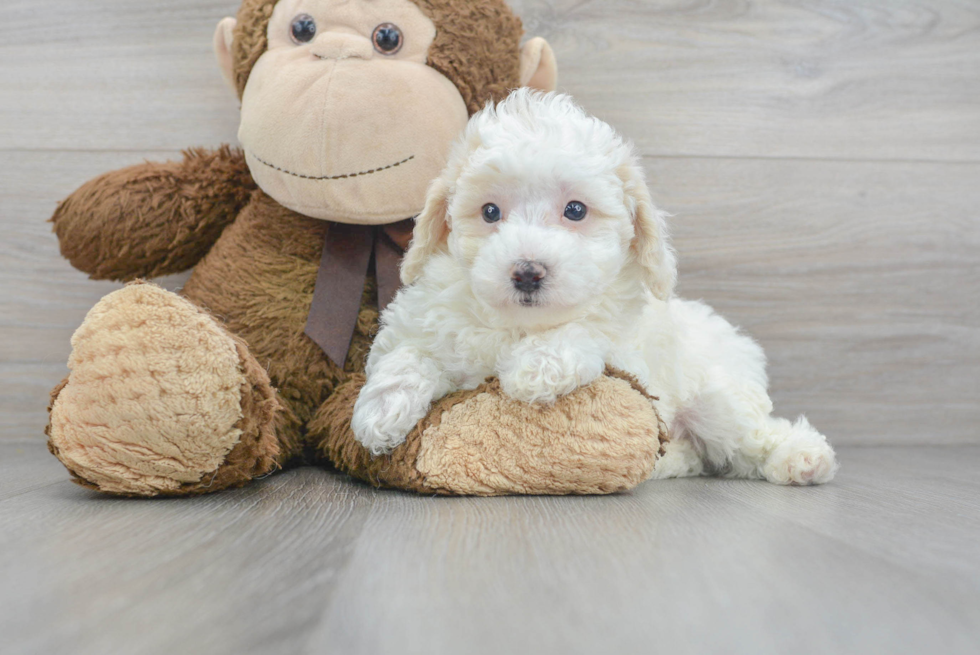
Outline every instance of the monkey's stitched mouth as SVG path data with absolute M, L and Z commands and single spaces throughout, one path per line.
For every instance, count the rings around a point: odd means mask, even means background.
M 260 163 L 268 167 L 288 175 L 302 179 L 314 181 L 321 181 L 347 179 L 373 174 L 394 168 L 406 163 L 414 159 L 414 155 L 408 157 L 398 162 L 377 168 L 359 172 L 340 175 L 328 176 L 312 176 L 296 173 L 285 169 L 265 161 L 254 154 L 250 153 L 253 158 Z

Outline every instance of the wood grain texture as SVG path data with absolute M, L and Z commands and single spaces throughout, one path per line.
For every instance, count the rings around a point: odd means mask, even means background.
M 670 212 L 681 263 L 680 292 L 704 299 L 762 343 L 769 354 L 776 411 L 789 416 L 804 412 L 837 443 L 980 443 L 980 209 L 980 6 L 951 0 L 897 3 L 866 0 L 695 2 L 688 0 L 512 0 L 532 33 L 547 36 L 558 53 L 562 87 L 638 142 L 659 203 Z M 209 46 L 214 23 L 237 10 L 234 0 L 170 0 L 151 4 L 123 0 L 10 0 L 0 5 L 0 325 L 0 439 L 41 438 L 48 389 L 64 376 L 71 334 L 96 300 L 119 285 L 91 282 L 61 259 L 47 221 L 58 200 L 98 173 L 148 159 L 171 159 L 187 146 L 235 142 L 237 103 L 218 75 Z M 164 281 L 174 289 L 184 277 Z
M 523 10 L 529 32 L 546 36 L 555 48 L 561 85 L 597 115 L 621 128 L 637 141 L 645 155 L 792 157 L 848 159 L 918 159 L 977 162 L 980 152 L 980 4 L 955 0 L 735 0 L 724 2 L 697 0 L 551 0 L 514 0 L 514 6 Z
M 209 497 L 168 501 L 111 500 L 72 485 L 38 444 L 0 444 L 0 651 L 14 655 L 39 652 L 108 653 L 405 653 L 706 653 L 973 653 L 980 637 L 980 481 L 980 447 L 908 448 L 844 448 L 839 479 L 820 488 L 781 488 L 758 482 L 699 479 L 648 482 L 631 494 L 611 497 L 456 499 L 418 497 L 367 488 L 335 473 L 308 468 L 273 476 L 250 487 Z
M 980 290 L 980 185 L 980 165 L 749 159 L 646 159 L 657 202 L 675 213 L 672 225 L 680 261 L 679 294 L 703 299 L 761 343 L 769 356 L 771 385 L 777 413 L 792 417 L 803 412 L 837 443 L 976 443 L 980 435 Z
M 239 3 L 226 0 L 169 0 L 149 3 L 131 0 L 6 0 L 0 7 L 0 89 L 0 150 L 177 150 L 196 145 L 213 145 L 236 140 L 237 99 L 223 81 L 211 50 L 212 36 L 220 18 L 235 15 Z
M 514 0 L 530 32 L 550 38 L 559 57 L 561 85 L 596 113 L 626 130 L 649 155 L 799 156 L 845 158 L 901 158 L 978 161 L 980 153 L 980 8 L 974 3 L 950 0 L 888 2 L 884 0 L 738 0 L 723 3 L 686 0 Z M 226 0 L 169 0 L 163 4 L 122 0 L 7 0 L 2 6 L 0 76 L 0 148 L 174 149 L 234 140 L 234 97 L 223 85 L 210 52 L 211 34 L 220 17 L 234 14 L 237 3 Z

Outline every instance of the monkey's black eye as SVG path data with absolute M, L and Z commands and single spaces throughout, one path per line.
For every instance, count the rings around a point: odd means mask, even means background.
M 495 223 L 501 220 L 502 216 L 502 212 L 498 206 L 489 202 L 488 204 L 484 205 L 482 209 L 482 216 L 487 223 Z
M 316 34 L 316 25 L 313 17 L 307 14 L 300 14 L 293 19 L 291 26 L 291 36 L 294 42 L 298 44 L 307 43 L 313 40 Z
M 372 37 L 372 41 L 376 50 L 383 54 L 392 55 L 398 52 L 401 48 L 403 44 L 402 34 L 399 28 L 395 25 L 391 23 L 383 23 L 375 28 Z
M 586 217 L 588 209 L 583 203 L 577 201 L 568 202 L 564 212 L 564 217 L 572 221 L 581 221 Z

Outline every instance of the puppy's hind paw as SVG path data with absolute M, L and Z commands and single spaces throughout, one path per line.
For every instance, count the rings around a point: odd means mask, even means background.
M 789 436 L 770 454 L 763 468 L 763 474 L 769 482 L 786 485 L 815 485 L 830 482 L 834 477 L 839 467 L 834 450 L 822 435 L 809 425 L 804 417 L 790 428 Z

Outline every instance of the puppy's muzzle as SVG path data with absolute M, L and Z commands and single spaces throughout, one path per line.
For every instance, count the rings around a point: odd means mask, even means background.
M 531 261 L 520 261 L 512 268 L 511 275 L 512 281 L 514 288 L 523 294 L 528 295 L 532 294 L 540 289 L 544 280 L 547 275 L 547 269 L 542 263 Z

